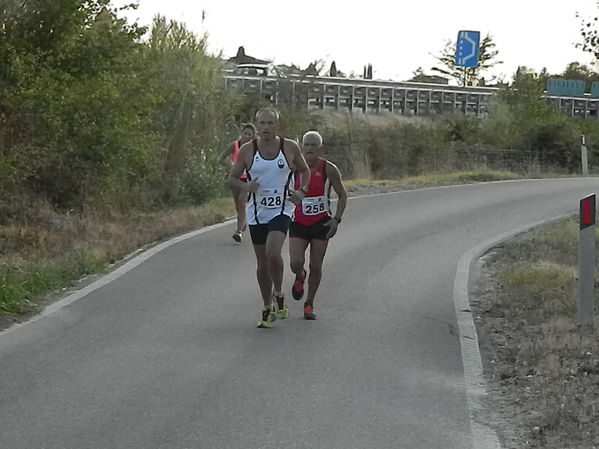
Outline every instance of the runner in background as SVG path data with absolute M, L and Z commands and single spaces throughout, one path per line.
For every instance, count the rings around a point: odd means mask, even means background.
M 243 125 L 241 135 L 238 140 L 231 143 L 221 155 L 221 161 L 225 162 L 229 160 L 231 164 L 226 166 L 229 170 L 233 164 L 234 165 L 237 160 L 240 148 L 243 144 L 255 138 L 256 130 L 255 126 L 251 122 Z M 231 190 L 236 210 L 237 218 L 237 225 L 235 234 L 232 237 L 235 241 L 241 243 L 243 232 L 246 228 L 246 212 L 247 192 L 235 186 L 231 186 Z M 247 174 L 244 172 L 239 179 L 243 182 L 247 182 Z

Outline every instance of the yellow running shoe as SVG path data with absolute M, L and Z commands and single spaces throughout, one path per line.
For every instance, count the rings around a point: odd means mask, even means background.
M 272 327 L 272 323 L 277 320 L 277 313 L 275 312 L 274 305 L 271 310 L 265 309 L 263 309 L 262 314 L 262 319 L 258 324 L 257 328 L 270 328 Z
M 276 314 L 277 318 L 280 319 L 287 319 L 289 316 L 289 311 L 286 305 L 281 308 L 278 308 Z
M 274 295 L 273 296 L 275 300 L 277 306 L 277 310 L 276 314 L 278 319 L 285 319 L 289 317 L 289 312 L 287 307 L 285 306 L 284 301 L 284 295 L 281 294 L 280 296 Z

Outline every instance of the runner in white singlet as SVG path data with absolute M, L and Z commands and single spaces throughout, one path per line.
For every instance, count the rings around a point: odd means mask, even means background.
M 290 202 L 292 172 L 284 154 L 284 138 L 279 138 L 279 151 L 273 159 L 265 159 L 259 151 L 257 141 L 253 142 L 254 155 L 250 168 L 246 170 L 249 181 L 258 180 L 260 186 L 256 192 L 250 193 L 247 204 L 248 225 L 255 225 L 266 224 L 281 214 L 291 217 L 296 204 Z
M 237 161 L 231 169 L 229 180 L 230 185 L 248 192 L 247 217 L 251 237 L 257 261 L 257 276 L 264 306 L 258 327 L 269 328 L 274 320 L 287 318 L 289 313 L 284 301 L 282 286 L 284 265 L 281 253 L 295 204 L 300 203 L 308 190 L 310 171 L 297 143 L 277 135 L 279 124 L 279 114 L 274 108 L 263 108 L 256 113 L 257 140 L 242 145 Z M 291 172 L 296 172 L 300 178 L 300 187 L 296 190 L 290 190 Z M 243 183 L 239 178 L 244 171 L 248 173 L 248 183 Z M 277 307 L 273 305 L 273 297 L 276 301 Z

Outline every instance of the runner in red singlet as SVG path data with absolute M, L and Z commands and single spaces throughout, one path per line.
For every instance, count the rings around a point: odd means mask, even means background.
M 242 242 L 242 234 L 246 227 L 246 212 L 247 192 L 243 191 L 235 186 L 231 186 L 231 190 L 236 210 L 237 218 L 237 226 L 235 234 L 231 237 L 237 242 Z M 237 160 L 240 147 L 245 143 L 255 138 L 256 130 L 255 126 L 251 123 L 243 124 L 242 133 L 239 139 L 231 143 L 221 155 L 221 159 L 224 163 L 228 159 L 230 163 L 227 168 L 229 169 Z M 247 182 L 247 174 L 244 172 L 239 179 L 244 182 Z
M 302 152 L 311 171 L 310 182 L 307 194 L 300 204 L 296 206 L 294 217 L 289 230 L 289 245 L 291 270 L 295 273 L 296 278 L 292 288 L 293 299 L 300 300 L 304 294 L 304 283 L 308 276 L 308 291 L 304 307 L 304 318 L 311 320 L 316 318 L 314 311 L 314 299 L 322 277 L 322 265 L 329 241 L 336 233 L 347 203 L 347 194 L 341 179 L 340 171 L 334 164 L 322 157 L 323 144 L 321 135 L 315 131 L 309 131 L 302 138 Z M 334 216 L 330 210 L 330 196 L 331 186 L 339 198 Z M 310 245 L 309 268 L 309 275 L 305 269 L 305 251 Z M 299 187 L 299 179 L 295 180 L 295 189 Z

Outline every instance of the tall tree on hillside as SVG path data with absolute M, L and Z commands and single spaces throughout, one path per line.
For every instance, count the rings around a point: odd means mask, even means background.
M 473 86 L 478 84 L 484 79 L 481 75 L 486 71 L 495 66 L 504 63 L 496 58 L 500 52 L 496 49 L 496 45 L 491 35 L 487 34 L 482 40 L 479 45 L 479 55 L 478 66 L 474 68 L 467 68 L 456 66 L 455 62 L 456 46 L 456 42 L 447 40 L 444 48 L 439 55 L 433 55 L 441 65 L 430 68 L 432 70 L 451 77 L 457 80 L 460 85 Z M 493 81 L 495 77 L 490 79 Z

